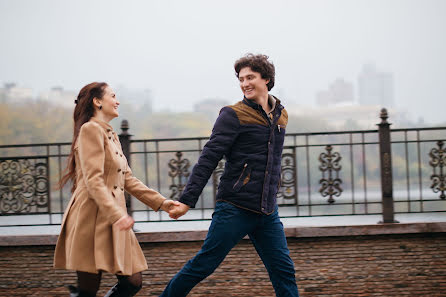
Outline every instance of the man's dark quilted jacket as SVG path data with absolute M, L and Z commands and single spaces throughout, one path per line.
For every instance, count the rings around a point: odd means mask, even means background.
M 239 207 L 260 213 L 270 214 L 274 211 L 276 204 L 276 196 L 280 182 L 281 160 L 286 125 L 288 120 L 288 114 L 277 98 L 276 106 L 272 113 L 274 118 L 270 121 L 261 106 L 246 98 L 236 104 L 222 108 L 214 126 L 210 139 L 205 146 L 197 163 L 194 167 L 185 189 L 179 201 L 190 206 L 194 207 L 204 187 L 220 160 L 225 156 L 226 160 L 225 169 L 218 186 L 217 201 L 225 201 Z

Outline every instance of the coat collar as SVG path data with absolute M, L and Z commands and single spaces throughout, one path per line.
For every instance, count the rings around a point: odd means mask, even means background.
M 281 102 L 278 98 L 270 94 L 269 95 L 269 101 L 272 103 L 273 109 L 280 108 L 278 109 L 283 109 L 283 106 L 280 104 Z M 250 100 L 245 97 L 243 99 L 243 103 L 244 103 L 250 107 L 261 111 L 262 109 L 261 105 L 257 104 L 254 100 Z
M 89 120 L 92 121 L 98 124 L 105 130 L 108 132 L 112 132 L 113 130 L 112 126 L 105 122 L 94 117 L 93 117 Z

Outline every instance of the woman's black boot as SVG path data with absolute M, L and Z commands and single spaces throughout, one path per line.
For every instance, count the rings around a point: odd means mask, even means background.
M 121 280 L 111 288 L 104 297 L 131 297 L 135 295 L 141 288 L 141 286 L 136 286 L 127 281 L 123 280 Z
M 70 297 L 95 297 L 97 296 L 93 295 L 83 292 L 79 291 L 80 290 L 76 287 L 71 285 L 69 285 L 68 288 L 70 292 Z

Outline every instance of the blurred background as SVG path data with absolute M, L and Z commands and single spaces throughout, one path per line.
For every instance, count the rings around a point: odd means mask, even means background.
M 287 132 L 301 132 L 370 129 L 376 129 L 380 108 L 388 107 L 393 129 L 445 125 L 446 91 L 446 2 L 439 0 L 413 0 L 263 1 L 217 1 L 132 1 L 0 0 L 0 124 L 0 144 L 14 144 L 71 141 L 73 101 L 81 87 L 92 81 L 107 81 L 116 92 L 121 102 L 120 120 L 114 120 L 113 125 L 117 130 L 122 119 L 128 119 L 134 138 L 208 136 L 221 107 L 239 101 L 242 97 L 233 68 L 234 61 L 247 53 L 267 54 L 276 66 L 276 85 L 270 92 L 280 98 L 290 113 L 290 120 Z

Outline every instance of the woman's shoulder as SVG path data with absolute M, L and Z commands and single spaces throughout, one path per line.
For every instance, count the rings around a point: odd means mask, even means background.
M 80 129 L 79 136 L 81 138 L 88 137 L 88 138 L 92 137 L 97 138 L 95 137 L 100 137 L 102 138 L 106 133 L 102 127 L 97 123 L 93 121 L 90 121 L 83 124 Z
M 80 131 L 87 132 L 98 132 L 102 130 L 103 130 L 99 124 L 93 121 L 89 121 L 85 123 L 81 126 L 81 127 Z

